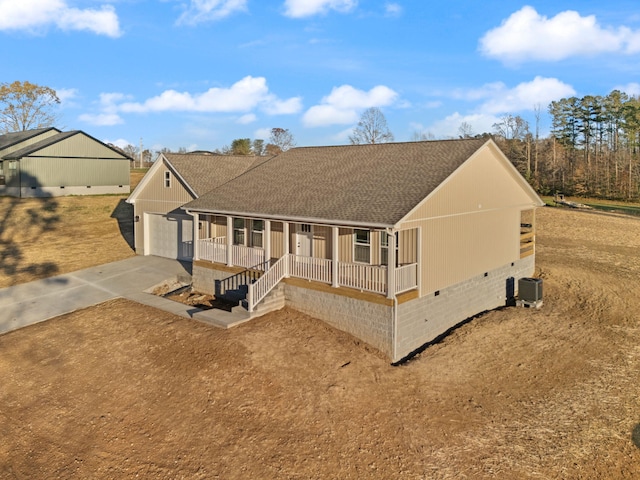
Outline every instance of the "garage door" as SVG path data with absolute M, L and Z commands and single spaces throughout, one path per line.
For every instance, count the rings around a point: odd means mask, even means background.
M 160 214 L 147 214 L 147 225 L 148 254 L 174 259 L 187 260 L 191 260 L 193 256 L 193 218 L 187 215 L 171 214 L 162 215 Z

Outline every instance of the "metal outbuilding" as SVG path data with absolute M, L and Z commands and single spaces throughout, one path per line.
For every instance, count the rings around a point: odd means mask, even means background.
M 45 128 L 0 135 L 0 195 L 19 197 L 46 197 L 70 195 L 109 194 L 130 193 L 130 158 L 125 154 L 81 131 L 63 132 L 55 128 Z

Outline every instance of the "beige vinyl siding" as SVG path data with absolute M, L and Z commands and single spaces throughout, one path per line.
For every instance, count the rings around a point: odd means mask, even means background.
M 284 254 L 284 243 L 283 222 L 277 222 L 271 221 L 271 258 L 281 258 Z
M 339 261 L 344 262 L 353 262 L 353 229 L 349 228 L 339 228 Z
M 424 202 L 415 209 L 400 225 L 401 229 L 419 228 L 421 232 L 421 282 L 423 294 L 428 294 L 519 259 L 520 223 L 520 211 L 532 208 L 532 199 L 519 183 L 525 181 L 516 177 L 504 163 L 502 158 L 490 148 L 482 149 L 447 180 Z
M 163 164 L 158 168 L 147 173 L 152 176 L 146 182 L 143 189 L 139 192 L 134 205 L 134 215 L 139 217 L 139 221 L 134 223 L 135 237 L 135 246 L 137 252 L 143 252 L 145 243 L 143 224 L 143 216 L 145 212 L 148 213 L 165 214 L 180 209 L 182 205 L 194 199 L 194 198 L 176 177 L 171 173 L 171 186 L 168 188 L 164 186 L 165 172 L 170 170 Z
M 402 230 L 398 232 L 398 264 L 402 265 L 414 263 L 418 262 L 418 229 Z
M 211 225 L 210 230 L 212 238 L 221 237 L 226 237 L 227 233 L 227 217 L 221 216 L 214 216 L 211 221 Z
M 332 231 L 330 227 L 326 226 L 319 226 L 317 225 L 313 227 L 313 245 L 312 250 L 314 258 L 330 259 L 332 256 L 332 240 L 331 242 Z

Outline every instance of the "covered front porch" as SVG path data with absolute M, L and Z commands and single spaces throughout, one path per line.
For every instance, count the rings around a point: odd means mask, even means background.
M 284 278 L 297 278 L 324 283 L 336 288 L 349 288 L 384 295 L 392 299 L 398 294 L 419 288 L 418 229 L 395 232 L 390 229 L 362 228 L 223 216 L 195 214 L 194 260 L 211 262 L 230 267 L 240 267 L 261 272 L 258 278 L 248 283 L 246 303 L 249 312 Z

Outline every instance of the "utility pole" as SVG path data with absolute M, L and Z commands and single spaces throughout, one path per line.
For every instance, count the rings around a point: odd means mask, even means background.
M 142 136 L 140 139 L 139 155 L 140 161 L 140 168 L 143 168 L 143 149 Z

